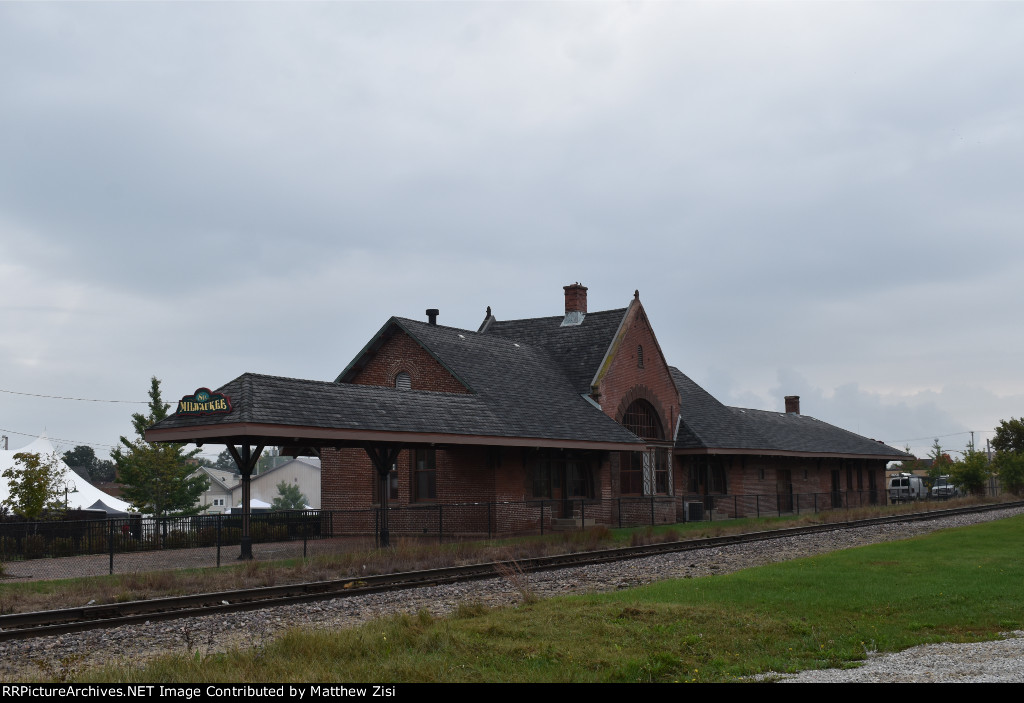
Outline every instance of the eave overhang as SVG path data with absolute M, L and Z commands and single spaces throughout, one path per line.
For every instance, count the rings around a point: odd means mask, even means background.
M 590 441 L 585 440 L 442 433 L 387 431 L 378 430 L 310 427 L 253 423 L 218 423 L 163 429 L 148 429 L 144 435 L 147 442 L 163 442 L 209 444 L 280 444 L 323 447 L 354 447 L 372 443 L 389 443 L 415 445 L 501 446 L 614 451 L 635 451 L 644 446 L 644 442 Z
M 899 461 L 904 460 L 911 455 L 904 456 L 888 454 L 865 454 L 817 451 L 805 451 L 753 449 L 717 448 L 695 448 L 681 449 L 677 448 L 673 452 L 674 456 L 730 455 L 759 456 L 784 456 L 808 458 L 832 458 L 855 459 L 866 459 L 892 461 Z

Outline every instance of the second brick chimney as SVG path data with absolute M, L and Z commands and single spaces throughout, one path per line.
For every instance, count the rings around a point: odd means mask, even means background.
M 587 288 L 578 282 L 563 287 L 565 292 L 565 313 L 578 312 L 586 314 L 587 310 Z
M 788 414 L 800 414 L 800 396 L 785 396 L 785 412 Z

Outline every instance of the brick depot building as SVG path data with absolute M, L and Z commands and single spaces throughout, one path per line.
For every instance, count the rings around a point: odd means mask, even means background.
M 726 407 L 666 361 L 637 292 L 626 308 L 590 313 L 587 308 L 587 288 L 577 283 L 564 288 L 564 314 L 543 318 L 499 321 L 490 311 L 476 331 L 436 324 L 437 311 L 428 311 L 428 322 L 391 317 L 332 383 L 246 374 L 217 390 L 232 399 L 231 413 L 202 418 L 173 415 L 147 431 L 148 440 L 280 444 L 284 453 L 320 455 L 322 468 L 322 505 L 324 510 L 355 510 L 353 520 L 381 503 L 405 508 L 463 503 L 548 503 L 551 518 L 578 516 L 582 506 L 597 523 L 617 524 L 623 511 L 658 511 L 658 522 L 684 520 L 687 502 L 724 495 L 737 496 L 720 510 L 734 516 L 765 509 L 810 508 L 811 495 L 817 508 L 857 503 L 882 502 L 886 462 L 907 458 L 906 453 L 799 413 L 799 398 L 786 397 L 786 413 Z M 517 531 L 537 528 L 537 512 L 508 510 L 496 517 L 488 512 L 488 530 Z M 480 531 L 478 513 L 468 513 L 455 530 Z

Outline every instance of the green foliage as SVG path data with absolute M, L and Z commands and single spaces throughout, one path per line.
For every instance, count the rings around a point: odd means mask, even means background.
M 554 598 L 514 608 L 492 609 L 467 601 L 450 617 L 405 614 L 335 631 L 294 629 L 256 647 L 245 647 L 197 660 L 191 653 L 87 672 L 79 680 L 137 682 L 283 682 L 287 681 L 490 682 L 612 682 L 733 681 L 756 674 L 840 666 L 865 659 L 871 652 L 899 651 L 926 642 L 967 642 L 999 638 L 999 633 L 1021 627 L 1020 588 L 1024 565 L 1018 554 L 1023 517 L 938 533 L 911 541 L 880 544 L 711 577 L 668 580 L 640 588 L 582 596 Z
M 962 459 L 952 464 L 949 474 L 953 482 L 965 492 L 975 495 L 984 495 L 986 483 L 993 472 L 985 453 L 975 450 L 973 443 L 969 443 Z
M 276 448 L 267 448 L 258 460 L 255 469 L 255 474 L 261 474 L 287 462 L 287 458 L 281 456 Z
M 90 447 L 86 445 L 79 445 L 63 454 L 63 459 L 66 464 L 85 478 L 89 478 L 93 467 L 97 460 L 94 450 Z
M 160 516 L 169 514 L 184 515 L 196 514 L 205 507 L 198 502 L 202 494 L 209 486 L 207 476 L 201 472 L 193 473 L 195 468 L 186 461 L 200 451 L 185 452 L 183 444 L 166 443 L 154 444 L 145 441 L 144 434 L 146 429 L 166 417 L 169 406 L 162 401 L 159 380 L 154 376 L 151 380 L 149 415 L 137 413 L 131 417 L 137 438 L 130 441 L 123 436 L 119 439 L 122 445 L 110 453 L 117 467 L 117 480 L 122 486 L 122 497 L 140 511 Z
M 213 468 L 236 473 L 239 471 L 236 463 L 228 450 L 224 449 L 218 456 L 217 460 L 213 466 Z
M 995 435 L 991 443 L 993 448 L 998 452 L 1011 452 L 1024 454 L 1024 418 L 1020 419 L 1011 418 L 1009 421 L 1003 420 L 995 430 Z
M 277 484 L 278 496 L 273 499 L 272 506 L 272 510 L 300 510 L 304 509 L 307 502 L 306 496 L 302 494 L 297 484 L 291 484 L 286 481 L 282 481 Z
M 17 514 L 31 521 L 39 520 L 47 513 L 58 513 L 64 511 L 66 491 L 72 491 L 76 489 L 66 481 L 60 459 L 55 453 L 45 457 L 35 453 L 19 453 L 14 455 L 15 465 L 1 473 L 2 477 L 8 480 L 9 496 L 3 500 L 2 504 Z
M 934 441 L 932 449 L 929 453 L 931 460 L 931 464 L 928 471 L 928 475 L 932 484 L 941 476 L 951 474 L 954 463 L 949 454 L 944 452 L 937 438 Z
M 1004 489 L 1019 496 L 1024 488 L 1024 419 L 1003 420 L 996 429 L 992 444 L 997 453 L 994 462 L 1001 483 Z
M 113 481 L 115 476 L 115 468 L 113 462 L 106 460 L 101 460 L 97 458 L 92 448 L 86 445 L 79 445 L 63 454 L 63 460 L 67 465 L 92 483 Z
M 97 461 L 90 475 L 90 480 L 94 483 L 114 482 L 116 475 L 116 468 L 114 462 L 110 460 L 97 460 Z
M 994 460 L 994 466 L 997 471 L 1002 488 L 1018 496 L 1024 490 L 1024 452 L 1002 451 L 997 454 Z

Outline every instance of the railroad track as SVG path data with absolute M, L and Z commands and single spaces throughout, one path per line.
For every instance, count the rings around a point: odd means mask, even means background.
M 52 635 L 152 621 L 209 615 L 396 590 L 496 577 L 513 570 L 525 573 L 639 558 L 666 553 L 681 552 L 774 539 L 791 536 L 858 528 L 890 523 L 931 520 L 949 516 L 1024 506 L 1023 501 L 914 514 L 773 530 L 735 535 L 533 558 L 507 562 L 498 562 L 325 581 L 88 606 L 57 610 L 12 614 L 0 616 L 0 641 Z

